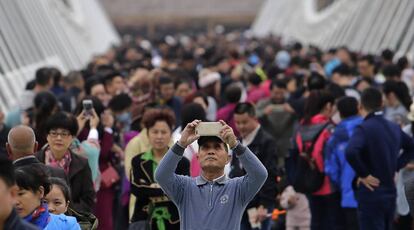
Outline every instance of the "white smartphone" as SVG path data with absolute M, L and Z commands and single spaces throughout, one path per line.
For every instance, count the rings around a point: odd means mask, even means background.
M 222 124 L 219 122 L 200 122 L 196 128 L 196 133 L 200 136 L 219 136 L 219 134 L 222 129 Z

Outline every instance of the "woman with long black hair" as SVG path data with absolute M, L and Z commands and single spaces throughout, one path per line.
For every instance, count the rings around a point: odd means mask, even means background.
M 328 176 L 324 175 L 324 166 L 325 146 L 332 133 L 334 125 L 331 120 L 331 118 L 335 112 L 335 98 L 328 90 L 312 90 L 305 101 L 304 116 L 300 122 L 298 130 L 294 136 L 294 140 L 292 154 L 297 154 L 299 159 L 305 152 L 316 169 L 321 174 L 320 179 L 312 181 L 313 184 L 309 187 L 309 183 L 304 179 L 307 175 L 300 174 L 296 177 L 304 177 L 295 180 L 297 181 L 292 185 L 300 192 L 305 193 L 308 199 L 311 213 L 311 230 L 322 230 L 339 229 L 340 225 L 340 198 L 339 194 L 333 186 Z M 307 186 L 303 186 L 306 181 Z

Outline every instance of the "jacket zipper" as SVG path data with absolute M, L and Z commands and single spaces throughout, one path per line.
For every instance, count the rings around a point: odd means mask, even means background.
M 209 207 L 213 206 L 212 205 L 212 195 L 213 187 L 213 183 L 210 183 L 209 199 Z

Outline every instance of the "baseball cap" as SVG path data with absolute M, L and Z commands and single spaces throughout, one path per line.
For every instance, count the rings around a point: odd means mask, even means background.
M 200 147 L 209 142 L 216 142 L 223 143 L 227 152 L 230 154 L 229 148 L 228 144 L 227 144 L 220 138 L 216 136 L 201 136 L 197 141 L 197 142 L 199 146 Z
M 198 145 L 201 146 L 208 142 L 218 142 L 225 143 L 222 139 L 216 136 L 201 136 L 197 141 Z

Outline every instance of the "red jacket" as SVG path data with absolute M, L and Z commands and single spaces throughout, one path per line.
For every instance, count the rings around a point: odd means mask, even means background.
M 267 97 L 266 93 L 265 93 L 261 87 L 253 86 L 247 93 L 247 97 L 246 101 L 251 103 L 256 104 L 258 101 Z
M 322 173 L 324 170 L 324 149 L 327 142 L 332 132 L 329 128 L 325 128 L 320 134 L 315 143 L 312 153 L 312 156 L 315 160 L 318 168 Z M 313 193 L 313 195 L 328 195 L 334 192 L 334 188 L 332 187 L 331 182 L 328 176 L 325 176 L 323 184 L 319 190 Z M 322 124 L 328 122 L 330 122 L 330 118 L 320 114 L 311 117 L 310 125 L 318 124 Z M 303 147 L 301 137 L 298 133 L 295 138 L 296 139 L 296 143 L 300 152 L 301 152 Z M 305 145 L 309 145 L 312 143 L 305 143 Z M 301 123 L 303 124 L 303 120 Z

